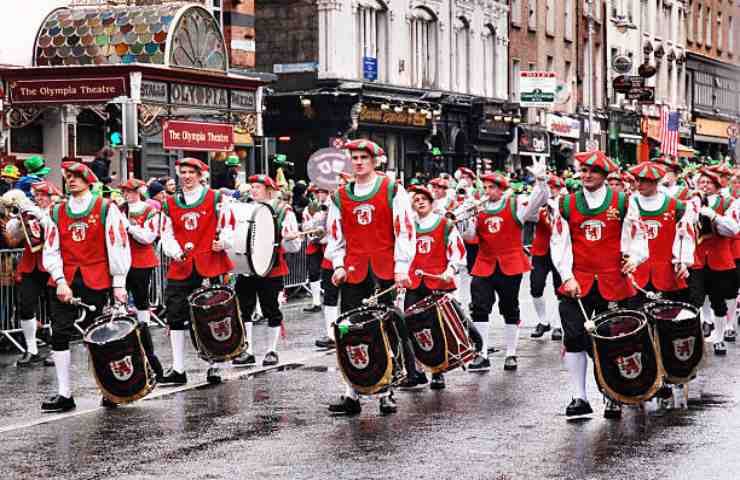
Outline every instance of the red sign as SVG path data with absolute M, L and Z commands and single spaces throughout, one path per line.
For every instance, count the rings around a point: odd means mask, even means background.
M 183 121 L 166 121 L 163 126 L 163 148 L 170 150 L 216 151 L 229 151 L 233 150 L 234 144 L 234 129 L 232 124 L 223 124 Z
M 19 80 L 9 82 L 11 104 L 36 104 L 93 103 L 106 102 L 114 98 L 127 95 L 126 81 L 125 77 L 105 77 L 101 78 L 68 79 L 40 80 Z

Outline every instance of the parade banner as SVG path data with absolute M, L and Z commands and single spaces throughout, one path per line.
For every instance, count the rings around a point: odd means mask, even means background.
M 114 98 L 127 95 L 126 81 L 124 77 L 101 77 L 97 78 L 38 80 L 19 80 L 9 82 L 9 86 L 11 102 L 16 105 L 27 104 L 52 104 L 75 103 L 95 103 L 106 102 Z
M 163 149 L 168 150 L 214 151 L 229 151 L 233 150 L 234 142 L 234 129 L 232 124 L 223 124 L 172 120 L 164 123 L 163 128 Z

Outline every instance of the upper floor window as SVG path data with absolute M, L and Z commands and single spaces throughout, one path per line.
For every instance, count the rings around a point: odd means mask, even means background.
M 555 35 L 555 0 L 547 0 L 545 5 L 546 9 L 546 34 L 553 36 Z
M 572 41 L 573 37 L 573 26 L 574 22 L 573 9 L 573 0 L 564 0 L 564 39 L 567 41 Z
M 216 19 L 221 30 L 223 32 L 224 23 L 223 22 L 223 10 L 224 12 L 223 4 L 223 0 L 209 0 L 211 7 L 211 11 Z
M 528 20 L 528 29 L 532 31 L 536 31 L 537 27 L 537 0 L 529 0 L 528 5 L 529 3 Z
M 511 21 L 514 26 L 521 26 L 522 5 L 521 0 L 511 0 Z
M 488 97 L 495 97 L 496 93 L 496 77 L 497 53 L 496 48 L 497 42 L 495 29 L 490 25 L 485 25 L 483 33 L 483 69 L 484 91 L 484 95 Z
M 703 8 L 701 4 L 699 4 L 697 11 L 696 34 L 695 40 L 700 46 L 703 42 L 704 36 L 704 17 L 703 12 L 704 12 Z
M 454 30 L 454 58 L 453 62 L 454 70 L 454 91 L 465 93 L 469 92 L 470 62 L 470 28 L 469 23 L 465 18 L 461 17 L 456 20 Z
M 711 7 L 706 7 L 706 32 L 705 44 L 708 49 L 712 46 L 712 20 Z
M 412 18 L 410 24 L 412 62 L 412 81 L 414 86 L 419 87 L 434 87 L 437 83 L 438 42 L 437 19 L 431 11 L 421 7 L 417 7 L 412 12 Z
M 364 67 L 365 61 L 375 61 L 377 66 L 377 81 L 387 81 L 387 37 L 387 7 L 377 0 L 364 0 L 359 3 L 356 16 L 356 26 L 358 53 L 358 78 L 364 78 Z
M 717 12 L 717 40 L 716 47 L 718 51 L 722 50 L 723 46 L 723 35 L 722 20 L 722 16 L 721 12 Z

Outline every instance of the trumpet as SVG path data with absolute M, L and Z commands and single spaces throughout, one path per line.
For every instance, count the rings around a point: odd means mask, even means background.
M 7 220 L 21 216 L 21 205 L 28 200 L 27 199 L 24 192 L 17 189 L 13 189 L 0 196 L 0 218 Z
M 301 231 L 296 233 L 297 237 L 307 237 L 312 240 L 319 240 L 325 236 L 326 230 L 322 227 L 317 227 Z
M 482 199 L 465 202 L 447 214 L 450 219 L 457 223 L 466 221 L 472 218 L 477 214 L 480 207 L 484 205 L 488 200 L 487 198 L 480 198 Z

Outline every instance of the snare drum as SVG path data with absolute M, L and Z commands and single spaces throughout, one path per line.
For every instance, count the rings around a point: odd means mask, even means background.
M 129 316 L 115 316 L 110 314 L 99 317 L 85 332 L 83 339 L 89 353 L 91 366 L 96 382 L 104 397 L 117 404 L 129 403 L 142 398 L 152 391 L 156 385 L 156 376 L 148 360 L 141 338 L 140 328 L 137 320 Z
M 631 310 L 613 310 L 594 317 L 595 330 L 591 335 L 593 343 L 595 374 L 597 382 L 604 393 L 612 399 L 625 404 L 636 404 L 652 398 L 662 385 L 663 371 L 659 355 L 655 349 L 651 328 L 642 312 Z
M 235 265 L 234 273 L 264 277 L 270 273 L 277 259 L 279 242 L 279 233 L 274 211 L 270 205 L 258 202 L 244 203 L 235 202 L 228 205 L 235 217 L 234 238 L 233 245 L 225 251 Z
M 195 349 L 203 359 L 211 363 L 228 361 L 240 355 L 246 347 L 245 334 L 240 312 L 234 290 L 230 287 L 221 285 L 198 288 L 187 298 L 190 306 L 191 320 L 190 331 Z
M 472 344 L 462 308 L 450 293 L 435 293 L 413 305 L 405 312 L 406 316 L 405 320 L 416 358 L 424 367 L 432 373 L 442 373 L 468 364 L 475 358 L 475 350 Z
M 645 305 L 644 310 L 653 325 L 656 339 L 655 343 L 664 367 L 667 382 L 673 384 L 686 384 L 695 377 L 704 353 L 704 342 L 700 317 L 700 310 L 693 305 L 681 302 L 659 300 Z
M 379 393 L 403 378 L 401 367 L 402 363 L 398 357 L 403 352 L 394 350 L 392 346 L 398 338 L 391 326 L 395 313 L 384 305 L 362 307 L 351 310 L 341 315 L 333 326 L 336 343 L 336 352 L 339 366 L 346 381 L 360 394 L 369 395 Z

